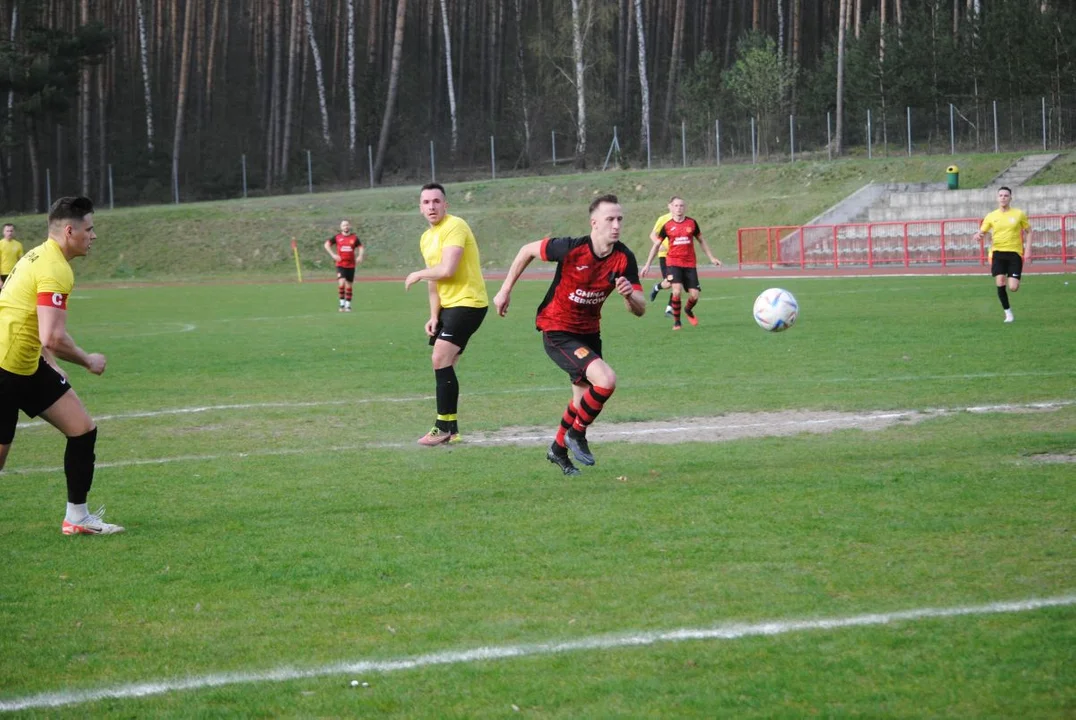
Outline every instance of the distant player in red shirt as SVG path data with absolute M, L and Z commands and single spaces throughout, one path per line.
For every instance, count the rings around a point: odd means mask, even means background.
M 627 309 L 636 316 L 643 316 L 646 306 L 635 257 L 629 248 L 620 241 L 623 212 L 616 195 L 603 195 L 590 204 L 591 235 L 582 237 L 548 238 L 525 245 L 519 251 L 494 302 L 499 315 L 504 316 L 508 310 L 511 290 L 531 260 L 538 259 L 557 263 L 554 279 L 537 312 L 536 326 L 542 333 L 546 354 L 571 377 L 573 395 L 546 458 L 560 467 L 566 476 L 580 473 L 568 457 L 569 448 L 578 461 L 586 465 L 595 465 L 595 459 L 588 446 L 586 431 L 615 390 L 616 372 L 603 360 L 600 332 L 601 306 L 615 292 L 624 298 Z
M 354 274 L 356 266 L 362 262 L 364 257 L 364 249 L 363 244 L 352 230 L 349 221 L 345 220 L 340 223 L 340 233 L 325 241 L 324 247 L 336 263 L 338 282 L 339 312 L 350 312 L 353 293 Z
M 714 256 L 701 234 L 698 224 L 694 219 L 686 216 L 686 205 L 682 198 L 674 196 L 669 205 L 672 216 L 657 233 L 641 275 L 646 276 L 663 240 L 668 239 L 669 244 L 666 262 L 668 277 L 672 284 L 673 330 L 681 330 L 681 296 L 684 288 L 688 288 L 689 298 L 684 312 L 693 326 L 699 323 L 693 310 L 698 301 L 700 292 L 694 243 L 697 241 L 715 266 L 721 266 L 721 262 Z

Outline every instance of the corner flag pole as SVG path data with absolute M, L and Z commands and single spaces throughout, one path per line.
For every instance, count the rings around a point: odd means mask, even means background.
M 298 283 L 302 283 L 301 267 L 300 264 L 296 240 L 293 236 L 291 241 L 291 245 L 293 252 L 295 260 L 297 275 Z

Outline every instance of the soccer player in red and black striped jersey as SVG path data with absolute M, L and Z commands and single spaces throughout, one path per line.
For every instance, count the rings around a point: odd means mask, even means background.
M 636 316 L 644 315 L 646 302 L 640 283 L 636 259 L 630 249 L 620 241 L 623 212 L 616 195 L 602 195 L 590 204 L 591 235 L 582 237 L 548 238 L 525 245 L 520 249 L 494 302 L 499 315 L 504 316 L 508 310 L 512 288 L 532 259 L 539 259 L 557 263 L 554 279 L 537 312 L 536 327 L 542 332 L 545 351 L 555 363 L 569 374 L 572 382 L 573 397 L 562 417 L 558 431 L 547 453 L 547 459 L 560 467 L 566 476 L 580 473 L 568 457 L 569 448 L 578 461 L 586 465 L 596 464 L 586 438 L 587 429 L 601 411 L 616 388 L 616 374 L 603 358 L 600 331 L 601 307 L 609 296 L 615 293 L 623 297 L 627 309 Z
M 335 261 L 338 281 L 339 312 L 350 312 L 353 293 L 353 286 L 356 266 L 362 263 L 364 256 L 364 247 L 362 242 L 352 230 L 349 221 L 345 220 L 340 223 L 340 233 L 325 241 L 325 249 Z
M 700 289 L 694 245 L 696 240 L 716 267 L 722 263 L 715 257 L 703 238 L 697 222 L 685 214 L 686 204 L 682 198 L 674 196 L 669 203 L 671 217 L 652 238 L 653 244 L 642 272 L 646 277 L 654 257 L 658 252 L 662 241 L 667 239 L 669 244 L 666 259 L 667 272 L 672 285 L 673 330 L 681 330 L 681 298 L 684 288 L 688 289 L 689 298 L 684 311 L 693 327 L 699 323 L 693 311 L 699 299 Z

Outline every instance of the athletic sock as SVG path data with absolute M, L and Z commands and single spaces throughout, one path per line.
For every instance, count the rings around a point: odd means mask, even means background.
M 698 304 L 698 299 L 689 297 L 689 299 L 686 304 L 685 312 L 690 315 L 693 311 L 694 307 Z
M 449 415 L 454 423 L 458 407 L 459 388 L 454 367 L 435 369 L 437 414 L 439 423 L 443 417 L 446 424 L 442 429 L 449 430 L 448 419 Z
M 92 485 L 94 472 L 95 456 L 94 448 L 97 435 L 97 428 L 79 436 L 68 438 L 64 458 L 64 465 L 67 487 L 68 502 L 77 505 L 85 505 L 88 493 Z
M 345 290 L 343 286 L 338 286 L 338 296 L 341 303 L 342 304 L 345 298 Z
M 435 427 L 442 431 L 452 433 L 458 433 L 457 414 L 438 414 L 435 423 Z
M 591 386 L 584 394 L 580 401 L 576 418 L 572 426 L 577 432 L 585 433 L 589 426 L 601 412 L 605 404 L 613 393 L 615 388 L 603 388 L 596 386 Z
M 569 403 L 563 415 L 555 437 L 555 443 L 561 447 L 565 447 L 565 435 L 568 430 L 571 429 L 578 415 L 578 411 L 573 403 Z
M 997 294 L 1002 306 L 1006 310 L 1010 310 L 1010 305 L 1007 290 L 1005 286 L 997 287 Z
M 674 295 L 671 299 L 670 303 L 673 309 L 673 314 L 674 324 L 681 324 L 681 299 Z
M 85 519 L 88 515 L 88 508 L 86 503 L 79 504 L 68 502 L 65 518 L 66 522 L 76 523 Z
M 347 304 L 350 304 L 353 296 L 353 289 L 349 287 L 345 288 L 344 299 Z

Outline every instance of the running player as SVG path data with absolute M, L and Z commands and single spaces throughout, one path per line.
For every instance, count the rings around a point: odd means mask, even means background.
M 423 186 L 420 195 L 420 211 L 430 225 L 420 240 L 420 248 L 427 268 L 409 274 L 405 281 L 405 290 L 421 280 L 427 281 L 431 316 L 424 327 L 432 350 L 432 363 L 435 377 L 437 414 L 434 427 L 417 442 L 425 447 L 460 441 L 457 417 L 459 390 L 455 368 L 470 338 L 480 326 L 488 310 L 488 297 L 481 271 L 479 252 L 475 238 L 467 223 L 459 217 L 448 214 L 444 187 L 435 182 Z
M 978 232 L 974 236 L 975 242 L 981 242 L 987 232 L 991 232 L 991 273 L 995 280 L 997 295 L 1005 313 L 1004 323 L 1013 323 L 1014 317 L 1010 305 L 1007 290 L 1015 293 L 1019 290 L 1022 274 L 1023 260 L 1030 248 L 1032 230 L 1025 212 L 1010 206 L 1012 194 L 1011 188 L 1002 187 L 997 192 L 998 208 L 985 217 Z
M 672 205 L 675 197 L 670 199 L 668 206 L 669 212 L 662 215 L 657 219 L 649 237 L 652 242 L 661 242 L 657 255 L 661 274 L 661 280 L 655 284 L 650 294 L 650 301 L 653 302 L 662 289 L 671 289 L 671 281 L 668 275 L 666 260 L 669 246 L 668 239 L 662 239 L 657 236 L 661 229 L 672 217 Z M 670 293 L 669 301 L 665 309 L 665 316 L 672 317 L 672 298 Z
M 48 239 L 25 255 L 14 268 L 0 298 L 0 469 L 4 464 L 13 442 L 20 408 L 31 417 L 41 416 L 67 437 L 64 465 L 67 488 L 67 510 L 61 528 L 64 535 L 123 533 L 124 527 L 103 521 L 104 507 L 92 514 L 88 511 L 87 496 L 93 482 L 97 428 L 63 372 L 56 364 L 56 358 L 81 365 L 95 375 L 102 375 L 107 363 L 104 355 L 82 351 L 67 332 L 67 307 L 74 280 L 70 260 L 88 253 L 95 239 L 92 201 L 84 197 L 62 197 L 53 204 L 48 215 Z
M 519 250 L 494 301 L 498 314 L 504 316 L 508 310 L 512 288 L 526 267 L 535 259 L 557 263 L 554 279 L 537 312 L 536 327 L 542 332 L 545 351 L 554 362 L 569 375 L 572 383 L 572 399 L 563 415 L 555 437 L 547 452 L 547 459 L 560 467 L 566 476 L 580 473 L 568 456 L 569 448 L 577 460 L 586 465 L 596 464 L 585 434 L 616 388 L 616 374 L 603 358 L 600 331 L 601 306 L 615 292 L 624 298 L 627 309 L 636 316 L 643 316 L 646 306 L 635 257 L 629 248 L 620 241 L 623 212 L 616 195 L 602 195 L 589 205 L 591 234 L 583 237 L 548 238 L 525 245 Z
M 2 288 L 17 261 L 23 256 L 23 245 L 14 237 L 15 231 L 15 226 L 10 223 L 3 225 L 2 237 L 0 240 L 0 290 Z
M 646 276 L 659 246 L 658 240 L 669 239 L 669 251 L 666 259 L 668 276 L 672 284 L 672 296 L 673 330 L 681 330 L 681 297 L 684 289 L 688 288 L 689 298 L 684 311 L 689 321 L 693 326 L 698 324 L 698 320 L 694 313 L 694 308 L 698 301 L 700 290 L 694 245 L 696 240 L 716 267 L 722 263 L 715 257 L 701 235 L 701 231 L 696 221 L 685 214 L 686 205 L 682 198 L 674 196 L 670 201 L 671 219 L 664 224 L 657 234 L 647 258 L 641 275 Z
M 339 312 L 351 312 L 351 303 L 353 295 L 353 285 L 356 266 L 362 263 L 364 256 L 364 247 L 362 242 L 352 230 L 349 221 L 345 220 L 340 223 L 340 233 L 325 241 L 324 247 L 336 263 L 338 282 Z

